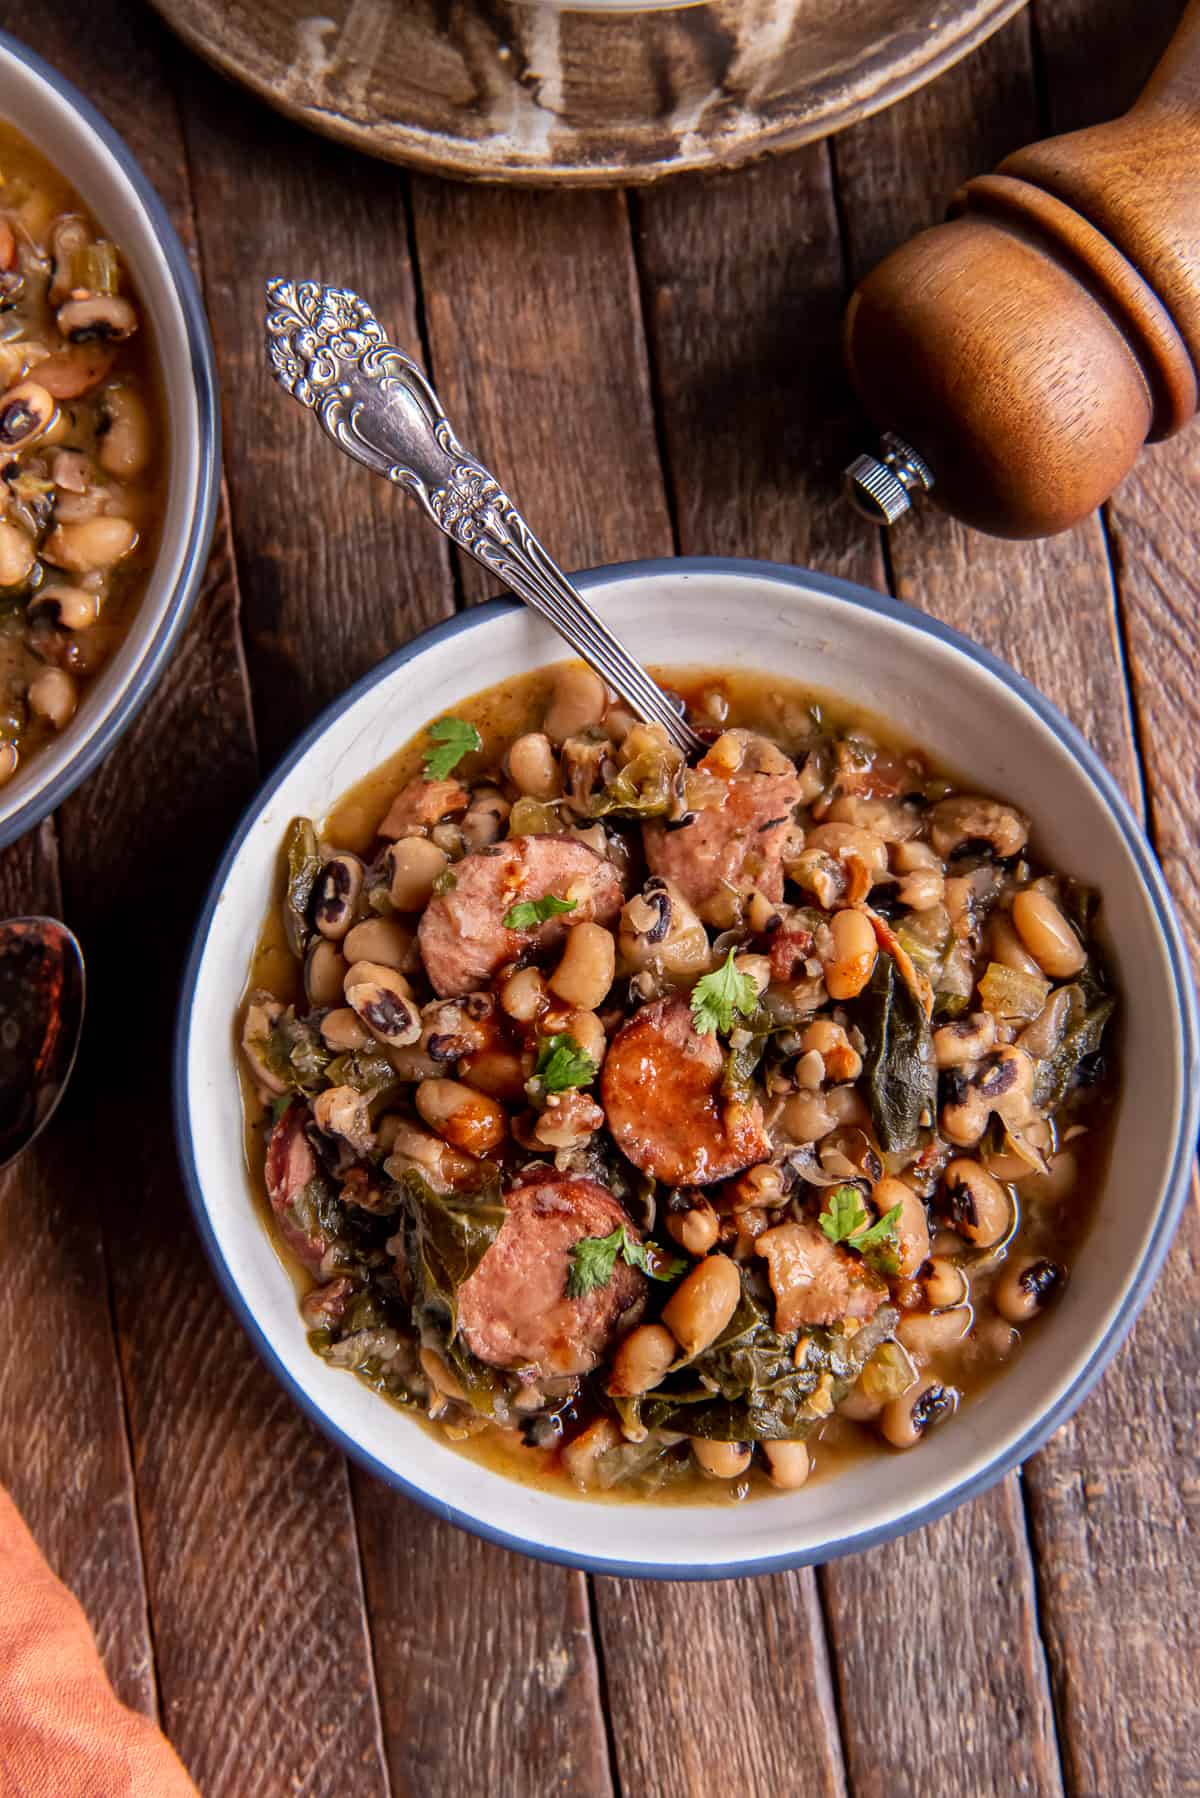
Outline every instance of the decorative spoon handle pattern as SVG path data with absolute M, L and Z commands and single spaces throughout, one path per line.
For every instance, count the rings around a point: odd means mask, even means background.
M 553 560 L 491 472 L 461 445 L 432 386 L 412 359 L 386 340 L 372 309 L 354 292 L 315 283 L 275 279 L 267 282 L 267 349 L 279 385 L 310 410 L 341 451 L 414 495 L 440 530 L 487 568 L 539 615 L 612 687 L 641 720 L 663 724 L 673 742 L 689 756 L 705 747 L 660 687 L 596 615 Z

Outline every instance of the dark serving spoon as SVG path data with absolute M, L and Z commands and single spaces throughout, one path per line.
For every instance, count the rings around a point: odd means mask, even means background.
M 82 951 L 73 933 L 57 920 L 39 916 L 0 921 L 0 1169 L 10 1164 L 34 1141 L 57 1107 L 68 1082 L 77 1053 L 85 1003 L 85 977 Z

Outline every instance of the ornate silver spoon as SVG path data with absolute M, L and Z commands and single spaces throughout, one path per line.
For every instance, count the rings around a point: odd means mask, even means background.
M 28 917 L 0 922 L 0 1169 L 8 1165 L 29 1146 L 50 1119 L 65 1090 L 75 1059 L 84 1011 L 84 966 L 80 947 L 72 932 L 54 918 Z
M 387 341 L 370 307 L 352 291 L 275 278 L 267 283 L 267 348 L 274 374 L 282 387 L 312 412 L 340 450 L 416 496 L 431 519 L 453 543 L 466 550 L 552 625 L 576 653 L 599 674 L 643 721 L 660 723 L 684 754 L 702 753 L 705 746 L 660 687 L 596 615 L 552 559 L 489 470 L 461 446 L 430 383 L 410 357 Z

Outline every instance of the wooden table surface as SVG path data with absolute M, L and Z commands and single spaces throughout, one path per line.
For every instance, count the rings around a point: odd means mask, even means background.
M 173 1001 L 189 931 L 220 848 L 257 783 L 318 709 L 393 647 L 489 588 L 475 564 L 457 564 L 414 507 L 350 468 L 271 386 L 260 346 L 263 277 L 306 274 L 360 288 L 395 335 L 422 354 L 465 437 L 491 460 L 568 567 L 697 551 L 792 561 L 890 590 L 975 635 L 1036 681 L 1088 735 L 1146 819 L 1195 942 L 1200 929 L 1196 850 L 1200 797 L 1200 566 L 1194 545 L 1200 429 L 1148 454 L 1102 517 L 1044 544 L 999 544 L 930 516 L 882 540 L 839 501 L 837 473 L 859 431 L 835 347 L 847 286 L 893 245 L 936 218 L 956 183 L 1038 134 L 1104 117 L 1128 102 L 1175 21 L 1178 0 L 1044 0 L 925 92 L 835 140 L 745 172 L 632 193 L 538 194 L 443 185 L 356 157 L 283 122 L 209 72 L 133 0 L 1 0 L 0 21 L 76 80 L 124 134 L 170 208 L 203 283 L 217 349 L 225 423 L 225 501 L 197 615 L 154 696 L 104 766 L 45 825 L 0 856 L 0 912 L 61 909 L 88 949 L 93 995 L 84 1055 L 61 1120 L 0 1187 L 5 1233 L 0 1301 L 0 1475 L 91 1617 L 119 1694 L 161 1720 L 207 1798 L 692 1795 L 1194 1794 L 1200 1791 L 1196 1630 L 1200 1607 L 1195 1379 L 1200 1366 L 1200 1223 L 1193 1203 L 1134 1335 L 1080 1412 L 1023 1470 L 932 1528 L 830 1567 L 730 1585 L 639 1584 L 538 1565 L 458 1533 L 350 1466 L 305 1421 L 259 1362 L 219 1295 L 190 1222 L 170 1134 L 168 1068 Z

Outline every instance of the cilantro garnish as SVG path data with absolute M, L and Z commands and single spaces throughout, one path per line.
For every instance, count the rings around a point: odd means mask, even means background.
M 612 1278 L 618 1254 L 628 1265 L 638 1268 L 653 1279 L 666 1282 L 676 1279 L 687 1267 L 686 1261 L 674 1257 L 664 1258 L 659 1252 L 652 1256 L 646 1245 L 632 1238 L 623 1223 L 607 1236 L 580 1239 L 571 1250 L 571 1265 L 566 1288 L 567 1297 L 581 1297 L 608 1284 Z
M 834 1243 L 844 1243 L 861 1252 L 869 1264 L 886 1273 L 894 1273 L 896 1269 L 895 1251 L 903 1205 L 898 1203 L 867 1228 L 868 1220 L 858 1187 L 846 1183 L 832 1190 L 818 1220 L 823 1233 Z
M 734 964 L 735 951 L 731 948 L 725 962 L 713 972 L 702 977 L 693 988 L 690 1002 L 694 1026 L 698 1034 L 727 1033 L 733 1028 L 735 1016 L 748 1017 L 757 1009 L 758 993 L 753 977 L 738 971 Z
M 530 929 L 556 916 L 575 911 L 578 901 L 561 899 L 552 894 L 548 894 L 536 900 L 517 902 L 505 915 L 503 921 L 505 928 L 516 930 Z
M 444 780 L 465 756 L 482 748 L 482 739 L 474 724 L 453 716 L 446 716 L 431 724 L 428 734 L 435 746 L 426 752 L 424 759 L 425 779 L 430 780 Z
M 597 1065 L 570 1034 L 559 1033 L 541 1039 L 535 1071 L 546 1093 L 560 1092 L 570 1088 L 590 1085 L 598 1072 Z

